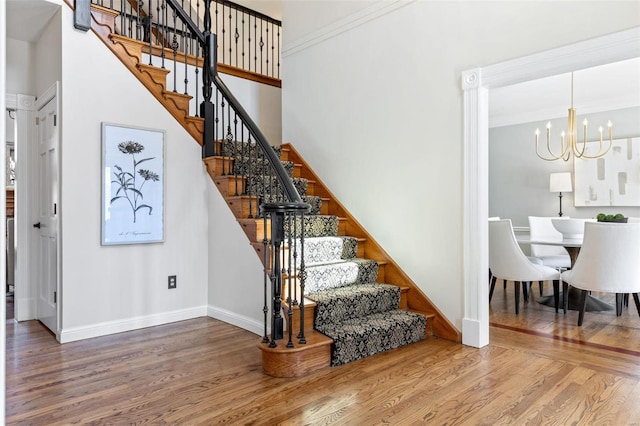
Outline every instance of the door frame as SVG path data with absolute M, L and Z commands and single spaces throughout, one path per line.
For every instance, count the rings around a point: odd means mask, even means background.
M 464 127 L 463 146 L 464 164 L 463 253 L 464 316 L 462 322 L 462 343 L 470 346 L 483 347 L 489 343 L 488 275 L 488 140 L 489 89 L 501 87 L 604 64 L 640 57 L 640 26 L 627 30 L 484 67 L 467 70 L 462 73 L 461 83 L 464 99 Z
M 54 99 L 56 104 L 57 123 L 56 130 L 58 138 L 58 144 L 56 149 L 57 161 L 57 180 L 58 184 L 57 191 L 58 195 L 57 206 L 57 211 L 58 219 L 56 222 L 57 247 L 56 248 L 56 282 L 56 292 L 57 296 L 56 305 L 56 328 L 55 332 L 56 340 L 60 341 L 60 335 L 62 320 L 62 316 L 61 253 L 61 220 L 62 214 L 61 199 L 61 153 L 60 155 L 62 137 L 61 126 L 60 90 L 59 89 L 60 83 L 57 81 L 46 90 L 37 98 L 35 111 L 36 115 L 40 109 Z M 30 158 L 30 162 L 32 173 L 30 174 L 31 182 L 30 188 L 33 190 L 33 207 L 38 206 L 39 198 L 38 181 L 35 174 L 37 171 L 37 137 L 36 135 L 32 152 L 33 154 Z M 36 314 L 37 312 L 37 295 L 39 290 L 34 279 L 33 290 Z M 33 244 L 31 252 L 31 258 L 37 258 L 37 252 L 38 248 L 37 244 Z M 37 238 L 36 233 L 32 232 L 33 238 Z M 38 211 L 38 209 L 32 208 L 30 212 Z M 34 219 L 37 223 L 38 218 Z
M 31 256 L 33 243 L 32 236 L 32 218 L 28 216 L 33 209 L 33 185 L 30 179 L 30 172 L 33 168 L 31 154 L 37 136 L 35 123 L 36 111 L 36 100 L 35 96 L 20 94 L 7 94 L 6 103 L 7 107 L 14 109 L 16 116 L 14 123 L 16 134 L 16 174 L 14 220 L 15 234 L 15 244 L 17 249 L 15 256 L 14 318 L 18 321 L 30 320 L 35 318 L 35 304 L 33 280 L 28 260 Z

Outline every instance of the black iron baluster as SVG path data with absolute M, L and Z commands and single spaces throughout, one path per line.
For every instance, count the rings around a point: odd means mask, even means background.
M 240 36 L 238 28 L 238 15 L 239 11 L 237 9 L 235 12 L 235 35 L 234 33 L 235 41 L 235 66 L 239 68 L 238 53 L 238 49 L 239 51 L 238 44 L 239 38 Z
M 166 46 L 167 37 L 168 33 L 167 23 L 167 19 L 166 15 L 167 11 L 166 4 L 165 0 L 161 3 L 162 14 L 161 12 L 162 22 L 161 27 L 162 29 L 160 33 L 161 41 L 160 39 L 161 57 L 162 68 L 165 68 L 165 51 L 164 47 Z
M 288 248 L 283 247 L 283 256 L 286 251 L 287 255 L 287 280 L 288 284 L 287 287 L 288 311 L 287 309 L 288 317 L 288 341 L 286 347 L 289 348 L 293 348 L 294 346 L 292 339 L 293 337 L 293 329 L 292 325 L 293 315 L 293 291 L 292 287 L 295 285 L 292 281 L 291 272 L 291 251 L 292 245 L 291 236 L 289 233 L 288 238 Z M 291 229 L 291 218 L 293 214 L 289 213 L 285 216 L 288 223 L 288 229 Z M 284 255 L 283 260 L 284 262 Z
M 259 199 L 260 195 L 258 192 L 263 184 L 259 183 L 260 175 L 260 167 L 258 163 L 259 159 L 258 146 L 251 146 L 251 134 L 249 134 L 248 141 L 248 161 L 250 165 L 254 165 L 258 169 L 253 171 L 254 167 L 248 167 L 249 174 L 246 181 L 254 183 L 248 192 L 249 200 L 249 218 L 253 218 L 253 199 L 257 200 L 256 208 L 260 202 Z M 256 172 L 254 177 L 254 171 Z
M 152 54 L 152 39 L 151 35 L 152 31 L 152 23 L 153 13 L 152 15 L 153 7 L 153 0 L 149 0 L 149 13 L 142 21 L 144 34 L 143 38 L 144 42 L 148 42 L 149 46 L 149 65 L 153 65 L 152 60 L 153 55 Z
M 177 35 L 177 14 L 174 9 L 172 13 L 173 19 L 173 26 L 172 30 L 173 34 L 172 38 L 171 47 L 173 55 L 173 92 L 177 94 L 177 53 L 179 46 Z
M 258 33 L 257 26 L 257 17 L 258 16 L 254 15 L 254 70 L 256 73 L 258 69 L 257 66 L 257 42 L 258 36 L 257 31 Z
M 225 49 L 226 42 L 225 38 L 226 32 L 225 15 L 224 8 L 225 6 L 223 2 L 222 7 L 222 37 L 221 35 L 222 43 L 222 51 L 223 55 L 222 58 L 222 64 L 226 64 L 225 56 L 226 52 L 226 47 Z
M 280 67 L 280 26 L 278 26 L 277 41 L 278 39 L 277 48 L 277 74 L 275 77 L 279 79 L 280 77 L 280 71 L 279 73 Z
M 304 217 L 304 211 L 302 211 L 300 215 L 300 222 L 301 226 L 300 235 L 300 249 L 301 253 L 300 274 L 300 301 L 299 305 L 300 319 L 299 344 L 306 344 L 306 340 L 304 332 L 305 329 L 304 324 L 304 306 L 306 274 L 305 264 L 304 249 L 304 236 L 305 232 Z
M 137 3 L 136 8 L 136 40 L 141 40 L 141 12 L 143 4 L 143 0 L 139 0 Z
M 128 4 L 129 9 L 129 13 L 127 14 L 128 38 L 133 38 L 133 34 L 132 25 L 133 24 L 132 20 L 133 12 L 133 6 L 130 4 Z M 125 7 L 125 14 L 126 12 L 126 5 Z
M 191 40 L 191 37 L 187 38 L 187 34 L 185 31 L 185 27 L 184 22 L 182 26 L 182 31 L 181 40 L 183 45 L 184 53 L 184 80 L 185 88 L 184 94 L 187 95 L 188 93 L 188 67 L 189 61 L 188 54 L 191 53 L 191 43 L 185 40 Z
M 229 34 L 229 57 L 227 65 L 232 65 L 233 46 L 232 41 L 232 9 L 230 5 L 229 10 L 229 16 L 228 14 L 229 22 L 228 26 L 229 30 L 228 32 Z
M 269 24 L 267 21 L 266 26 L 266 33 L 265 37 L 266 41 L 266 60 L 265 64 L 266 68 L 266 73 L 268 76 L 269 68 Z
M 263 73 L 263 62 L 264 64 L 263 55 L 263 49 L 264 45 L 263 36 L 263 22 L 261 19 L 260 32 L 260 58 L 261 62 L 260 73 Z
M 120 31 L 121 35 L 126 36 L 126 27 L 125 16 L 126 12 L 125 11 L 126 7 L 125 4 L 125 0 L 121 0 L 120 5 L 119 13 L 120 23 Z
M 194 36 L 195 42 L 195 62 L 194 66 L 195 70 L 195 106 L 199 105 L 198 100 L 198 96 L 199 92 L 198 88 L 199 82 L 199 74 L 200 52 L 200 44 Z M 200 117 L 199 109 L 196 107 L 196 117 Z M 204 67 L 205 65 L 204 59 L 202 63 Z M 199 7 L 199 2 L 198 5 Z
M 244 70 L 245 64 L 245 19 L 246 13 L 242 12 L 242 18 L 241 22 L 242 24 L 242 50 L 241 54 L 242 60 L 242 67 Z
M 251 32 L 251 14 L 249 14 L 248 17 L 248 34 L 249 34 L 247 42 L 248 50 L 247 59 L 248 57 L 248 69 L 250 72 L 251 68 L 251 43 L 252 39 Z
M 299 281 L 298 270 L 298 236 L 296 231 L 297 229 L 297 216 L 294 216 L 293 224 L 289 226 L 288 231 L 293 237 L 293 248 L 290 248 L 290 251 L 293 251 L 292 255 L 293 261 L 293 276 L 295 281 L 294 294 L 294 300 L 292 301 L 293 305 L 298 305 L 298 289 L 297 282 Z

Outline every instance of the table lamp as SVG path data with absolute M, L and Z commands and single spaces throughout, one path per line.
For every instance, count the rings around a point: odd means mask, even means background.
M 562 202 L 563 192 L 572 192 L 572 180 L 570 172 L 561 172 L 557 173 L 550 173 L 550 184 L 549 188 L 550 192 L 555 193 L 555 192 L 559 193 L 559 216 L 562 217 Z

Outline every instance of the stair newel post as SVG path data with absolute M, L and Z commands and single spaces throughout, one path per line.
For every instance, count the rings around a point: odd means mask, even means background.
M 264 274 L 263 281 L 263 290 L 264 302 L 263 306 L 264 324 L 264 331 L 262 343 L 267 343 L 269 342 L 267 326 L 268 322 L 268 314 L 269 310 L 268 303 L 268 291 L 269 265 L 268 260 L 269 242 L 267 234 L 267 225 L 268 227 L 267 214 L 262 211 L 263 225 L 263 268 Z
M 270 211 L 271 221 L 272 260 L 272 275 L 273 279 L 272 284 L 272 314 L 271 341 L 270 346 L 273 347 L 277 346 L 274 340 L 283 339 L 284 322 L 281 313 L 282 281 L 281 249 L 284 238 L 284 212 L 281 210 Z
M 203 66 L 202 81 L 203 101 L 200 106 L 200 115 L 204 120 L 204 127 L 202 149 L 202 154 L 203 158 L 219 155 L 216 151 L 214 128 L 215 124 L 214 104 L 211 102 L 213 78 L 217 72 L 217 35 L 211 31 L 210 0 L 205 0 L 204 25 L 204 30 L 205 44 L 203 47 L 203 55 L 204 61 Z

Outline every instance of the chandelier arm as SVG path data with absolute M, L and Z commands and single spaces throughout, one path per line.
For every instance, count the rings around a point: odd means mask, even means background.
M 536 139 L 536 155 L 541 159 L 545 161 L 555 161 L 561 158 L 564 153 L 564 151 L 561 156 L 556 156 L 555 155 L 551 150 L 549 145 L 549 141 L 547 144 L 548 151 L 551 156 L 551 158 L 547 158 L 542 156 L 539 152 L 539 149 L 538 142 Z
M 561 139 L 561 150 L 560 154 L 556 156 L 552 150 L 551 147 L 550 139 L 550 134 L 548 131 L 547 136 L 547 148 L 550 155 L 556 160 L 557 160 L 564 157 L 569 151 L 570 153 L 570 147 L 568 143 L 565 145 L 565 140 L 563 136 Z
M 611 148 L 612 146 L 612 139 L 610 139 L 609 142 L 607 149 L 603 152 L 601 152 L 602 148 L 602 144 L 600 147 L 600 149 L 597 155 L 591 156 L 585 154 L 580 158 L 590 159 L 594 159 L 599 158 L 607 154 Z

